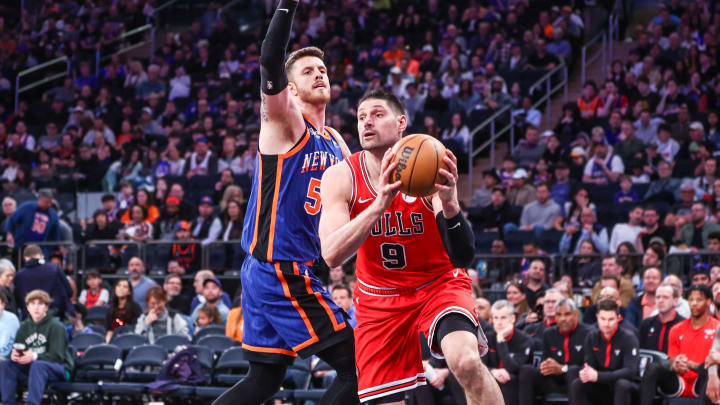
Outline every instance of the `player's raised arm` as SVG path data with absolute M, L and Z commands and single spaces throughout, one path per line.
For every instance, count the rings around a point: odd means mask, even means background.
M 457 181 L 458 177 L 456 157 L 448 150 L 444 160 L 450 170 L 440 169 L 440 174 L 447 179 L 446 185 L 436 184 L 438 191 L 433 197 L 432 202 L 440 234 L 449 257 L 454 267 L 467 267 L 471 265 L 474 258 L 474 234 L 471 226 L 461 211 L 457 197 Z
M 276 143 L 293 145 L 304 133 L 304 122 L 300 111 L 291 97 L 287 88 L 288 84 L 288 78 L 285 66 L 285 55 L 288 45 L 294 15 L 298 4 L 298 0 L 281 0 L 271 20 L 265 38 L 262 42 L 260 60 L 261 90 L 261 131 L 260 135 L 261 151 L 268 153 L 273 153 L 279 151 L 267 151 L 267 146 Z M 281 149 L 279 153 L 287 151 Z
M 351 170 L 347 164 L 337 164 L 325 171 L 321 183 L 321 200 L 323 205 L 319 227 L 319 235 L 321 242 L 322 255 L 329 267 L 336 267 L 357 252 L 382 214 L 391 204 L 401 185 L 400 181 L 389 183 L 390 175 L 395 167 L 395 163 L 391 163 L 392 153 L 388 150 L 383 159 L 381 169 L 382 174 L 378 186 L 378 195 L 370 206 L 354 218 L 350 220 L 350 208 L 352 189 Z

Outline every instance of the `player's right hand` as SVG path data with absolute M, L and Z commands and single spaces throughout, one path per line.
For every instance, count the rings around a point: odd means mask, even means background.
M 384 155 L 381 164 L 380 177 L 378 181 L 378 195 L 375 201 L 379 204 L 383 212 L 391 205 L 394 198 L 399 191 L 402 184 L 400 180 L 393 182 L 392 176 L 397 163 L 392 161 L 394 155 L 391 149 L 388 149 Z

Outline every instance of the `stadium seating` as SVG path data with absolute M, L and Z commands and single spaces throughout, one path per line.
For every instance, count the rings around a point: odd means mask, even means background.
M 154 344 L 164 348 L 168 353 L 171 353 L 181 346 L 185 346 L 191 344 L 190 340 L 187 336 L 181 335 L 166 335 L 158 337 L 155 341 Z
M 221 325 L 208 325 L 195 334 L 193 338 L 193 342 L 198 342 L 202 338 L 206 336 L 217 335 L 225 335 L 225 327 Z

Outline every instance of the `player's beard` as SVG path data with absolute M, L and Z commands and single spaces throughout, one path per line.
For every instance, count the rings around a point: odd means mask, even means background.
M 329 90 L 326 86 L 326 88 L 322 90 L 316 89 L 312 89 L 308 91 L 298 89 L 298 96 L 300 100 L 308 104 L 315 105 L 327 105 L 331 99 Z
M 395 143 L 395 141 L 387 142 L 389 141 L 383 141 L 379 139 L 377 133 L 372 139 L 366 140 L 360 135 L 360 144 L 363 150 L 365 150 L 369 152 L 373 152 L 378 151 L 384 153 L 388 149 L 392 147 Z

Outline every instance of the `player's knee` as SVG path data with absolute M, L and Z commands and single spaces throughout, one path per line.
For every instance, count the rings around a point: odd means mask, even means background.
M 634 385 L 628 380 L 624 379 L 620 379 L 615 382 L 614 387 L 616 393 L 619 394 L 626 394 L 632 392 Z
M 536 368 L 531 365 L 527 364 L 526 365 L 522 365 L 519 372 L 519 377 L 520 381 L 528 381 L 533 378 L 536 372 Z
M 582 391 L 584 387 L 584 383 L 579 379 L 575 379 L 575 380 L 571 382 L 569 391 L 571 396 L 571 400 L 572 398 L 576 398 L 583 393 L 582 392 Z
M 472 354 L 472 352 L 466 355 L 460 356 L 455 358 L 452 362 L 452 365 L 449 361 L 448 364 L 453 373 L 461 384 L 466 384 L 476 379 L 479 374 L 480 376 L 480 370 L 482 366 L 479 356 L 477 353 Z
M 657 379 L 657 378 L 659 374 L 662 369 L 661 365 L 657 363 L 651 363 L 647 365 L 643 374 L 643 379 Z

